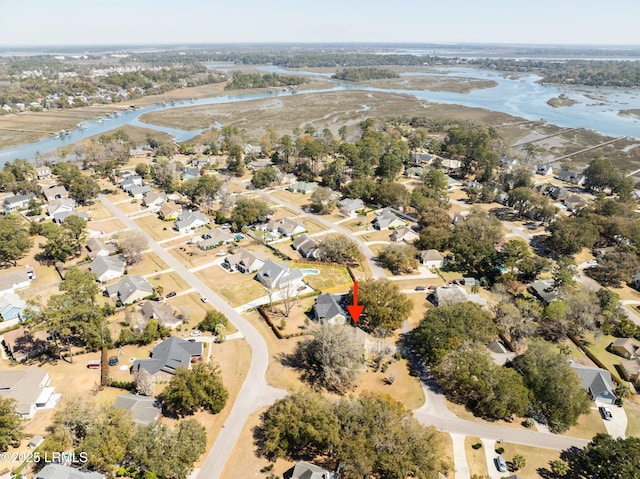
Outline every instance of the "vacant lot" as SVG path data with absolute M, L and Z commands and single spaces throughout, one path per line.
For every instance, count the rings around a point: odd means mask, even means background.
M 266 295 L 266 291 L 258 281 L 254 279 L 255 274 L 245 274 L 238 272 L 231 272 L 217 265 L 213 265 L 194 274 L 218 294 L 224 297 L 232 307 L 237 307 L 263 296 Z
M 178 236 L 178 232 L 173 229 L 174 221 L 163 221 L 154 215 L 148 215 L 134 220 L 138 226 L 139 226 L 155 240 L 158 241 L 171 238 Z
M 142 255 L 142 260 L 134 264 L 127 267 L 127 273 L 130 275 L 138 275 L 142 276 L 147 275 L 167 269 L 168 267 L 164 261 L 154 252 L 147 252 Z

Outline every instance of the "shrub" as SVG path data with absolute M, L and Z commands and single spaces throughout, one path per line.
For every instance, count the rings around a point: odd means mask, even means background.
M 471 447 L 475 450 L 477 450 L 481 448 L 482 448 L 482 443 L 480 442 L 476 443 L 474 443 Z

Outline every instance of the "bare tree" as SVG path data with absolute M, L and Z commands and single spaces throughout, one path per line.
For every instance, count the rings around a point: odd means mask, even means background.
M 279 289 L 279 293 L 281 298 L 284 309 L 284 313 L 285 317 L 289 317 L 290 312 L 297 303 L 298 300 L 297 295 L 297 288 L 295 282 L 288 282 Z
M 143 251 L 147 249 L 148 243 L 146 235 L 138 231 L 126 231 L 119 234 L 116 239 L 119 250 L 125 258 L 128 264 L 135 264 L 141 260 Z
M 154 382 L 151 376 L 147 370 L 141 368 L 136 372 L 134 377 L 135 385 L 135 389 L 136 393 L 141 395 L 148 396 L 152 396 L 154 392 Z

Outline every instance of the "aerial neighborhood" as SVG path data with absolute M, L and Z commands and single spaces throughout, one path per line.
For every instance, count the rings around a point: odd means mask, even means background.
M 570 471 L 589 471 L 572 477 L 601 477 L 599 458 L 611 450 L 637 453 L 640 422 L 640 211 L 632 180 L 612 159 L 595 152 L 583 161 L 558 161 L 542 140 L 557 133 L 509 137 L 479 121 L 422 116 L 366 116 L 366 109 L 356 121 L 242 128 L 231 123 L 205 129 L 188 141 L 178 141 L 160 130 L 118 128 L 35 158 L 8 160 L 0 169 L 0 340 L 0 447 L 12 461 L 1 461 L 0 475 L 48 479 L 247 477 L 307 479 L 564 477 Z M 122 110 L 132 108 L 130 88 L 121 92 Z

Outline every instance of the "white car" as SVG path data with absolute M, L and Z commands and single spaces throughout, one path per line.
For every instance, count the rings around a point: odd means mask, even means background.
M 200 336 L 202 334 L 200 330 L 195 330 L 190 333 L 190 335 L 193 337 Z
M 207 303 L 208 302 L 208 298 L 204 296 L 203 296 L 200 298 L 203 303 Z

